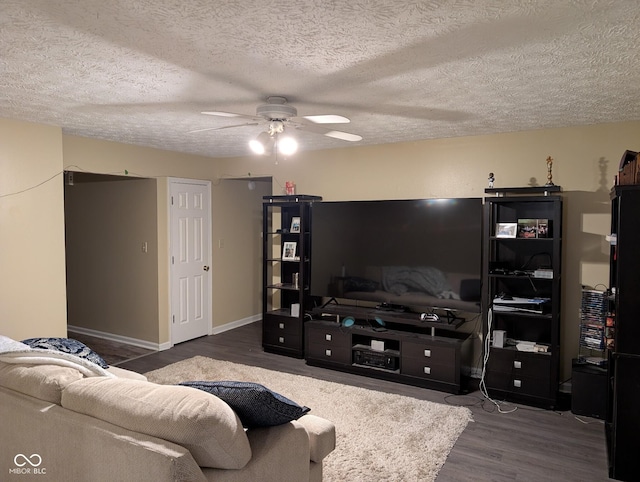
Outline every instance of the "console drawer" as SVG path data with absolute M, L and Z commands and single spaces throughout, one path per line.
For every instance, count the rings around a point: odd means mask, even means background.
M 301 336 L 301 323 L 299 319 L 290 317 L 273 315 L 263 317 L 263 331 L 266 332 L 283 334 L 297 336 Z
M 311 324 L 307 324 L 306 331 L 307 341 L 309 346 L 316 345 L 320 345 L 334 347 L 350 347 L 350 338 L 349 334 L 342 332 L 339 326 L 318 326 Z
M 493 372 L 511 374 L 515 376 L 534 378 L 544 378 L 548 380 L 551 368 L 551 357 L 548 355 L 515 351 L 517 350 L 492 349 L 488 361 L 488 371 Z
M 455 364 L 455 348 L 452 347 L 426 343 L 416 343 L 403 341 L 402 346 L 402 358 L 412 358 L 418 360 L 422 360 L 426 363 L 433 364 L 442 364 L 451 365 Z
M 312 322 L 306 324 L 306 348 L 307 358 L 321 361 L 351 365 L 351 337 L 350 332 L 345 332 L 340 325 L 332 323 L 320 323 Z
M 351 364 L 351 348 L 348 346 L 344 346 L 321 344 L 315 344 L 309 343 L 307 346 L 307 358 L 312 359 L 349 365 Z
M 263 331 L 263 345 L 270 345 L 270 346 L 283 348 L 296 350 L 300 350 L 302 347 L 302 341 L 300 336 L 283 332 L 267 331 Z
M 486 383 L 489 388 L 519 394 L 544 398 L 548 397 L 551 392 L 551 380 L 549 375 L 551 368 L 551 357 L 547 355 L 525 352 L 508 349 L 492 349 L 488 361 L 486 379 Z
M 488 372 L 486 375 L 486 384 L 491 389 L 506 391 L 516 394 L 520 394 L 545 398 L 549 396 L 550 392 L 550 381 L 549 377 L 543 378 L 530 377 L 519 374 L 514 374 L 495 372 Z
M 401 364 L 401 374 L 417 377 L 424 379 L 429 379 L 453 383 L 456 383 L 456 378 L 457 370 L 454 363 L 445 365 L 432 363 L 428 360 L 418 360 L 418 359 L 402 357 Z

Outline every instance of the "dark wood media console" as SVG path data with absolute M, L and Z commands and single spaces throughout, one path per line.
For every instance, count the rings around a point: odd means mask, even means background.
M 464 363 L 469 365 L 471 354 L 470 334 L 457 331 L 466 320 L 458 318 L 433 322 L 420 320 L 420 314 L 390 311 L 371 308 L 342 305 L 329 305 L 312 310 L 314 319 L 305 323 L 306 362 L 310 365 L 317 366 L 454 393 L 461 393 L 461 370 Z M 354 325 L 344 326 L 345 317 L 353 317 Z

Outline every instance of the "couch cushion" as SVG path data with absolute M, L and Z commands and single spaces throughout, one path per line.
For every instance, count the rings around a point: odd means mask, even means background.
M 188 387 L 159 385 L 141 380 L 110 378 L 85 378 L 67 386 L 62 392 L 62 406 L 66 408 L 104 420 L 121 427 L 167 440 L 183 446 L 189 450 L 198 464 L 203 467 L 238 469 L 244 467 L 251 458 L 251 450 L 248 439 L 237 416 L 226 403 L 205 393 Z
M 79 380 L 83 378 L 83 374 L 74 368 L 51 365 L 33 365 L 11 364 L 0 362 L 0 384 L 4 387 L 51 403 L 60 404 L 62 389 L 71 383 Z
M 21 341 L 32 348 L 54 350 L 71 354 L 88 360 L 96 364 L 105 369 L 109 366 L 103 358 L 83 343 L 77 340 L 70 338 L 46 337 L 48 338 L 31 338 Z
M 245 427 L 249 428 L 273 426 L 284 424 L 299 418 L 310 410 L 308 407 L 300 406 L 295 402 L 259 384 L 251 382 L 229 381 L 195 381 L 179 383 L 181 385 L 196 388 L 212 394 L 225 401 L 236 413 Z
M 110 373 L 119 378 L 135 379 L 144 381 L 148 379 L 145 375 L 115 366 L 110 366 L 106 371 Z

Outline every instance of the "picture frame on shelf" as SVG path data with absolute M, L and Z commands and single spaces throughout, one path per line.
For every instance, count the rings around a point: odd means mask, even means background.
M 287 261 L 294 261 L 297 259 L 296 256 L 297 242 L 283 242 L 282 260 Z
M 515 238 L 516 236 L 518 225 L 517 223 L 496 223 L 496 238 Z
M 548 219 L 518 219 L 517 238 L 524 238 L 533 239 L 540 238 L 548 238 Z
M 298 216 L 293 216 L 292 219 L 290 229 L 290 233 L 300 233 L 301 231 L 301 227 L 300 222 L 301 224 L 301 218 Z

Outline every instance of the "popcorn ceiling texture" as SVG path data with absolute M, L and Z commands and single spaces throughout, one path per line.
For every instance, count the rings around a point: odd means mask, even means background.
M 640 120 L 640 2 L 633 0 L 479 0 L 404 1 L 400 0 L 262 0 L 136 0 L 3 0 L 0 6 L 0 117 L 62 126 L 64 133 L 216 157 L 248 155 L 247 141 L 266 128 L 262 125 L 195 133 L 188 131 L 243 123 L 233 119 L 200 115 L 201 110 L 223 110 L 251 115 L 271 95 L 284 95 L 298 110 L 298 115 L 337 114 L 349 117 L 352 122 L 335 127 L 364 137 L 356 144 L 296 130 L 302 149 L 311 150 L 600 123 Z

